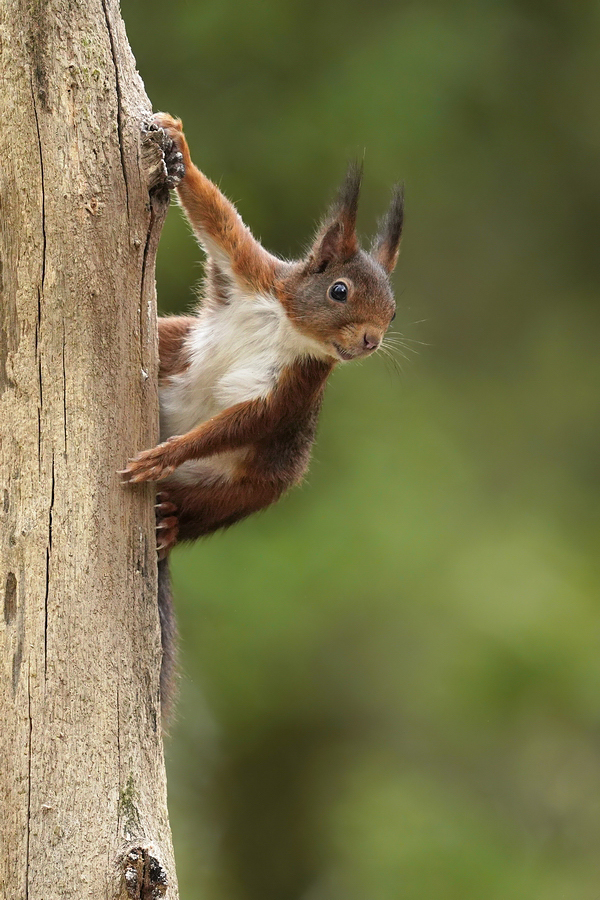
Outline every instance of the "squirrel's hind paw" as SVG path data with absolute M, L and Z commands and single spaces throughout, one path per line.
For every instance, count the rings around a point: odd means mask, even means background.
M 177 516 L 172 514 L 177 511 L 177 506 L 168 500 L 168 494 L 164 492 L 157 493 L 156 515 L 157 525 L 156 523 L 157 548 L 159 559 L 165 558 L 176 543 L 179 529 Z

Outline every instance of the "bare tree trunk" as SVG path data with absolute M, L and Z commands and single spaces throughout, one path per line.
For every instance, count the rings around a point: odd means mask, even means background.
M 177 897 L 166 797 L 159 700 L 160 637 L 156 601 L 156 565 L 152 489 L 123 489 L 116 472 L 136 450 L 153 445 L 157 437 L 157 344 L 154 281 L 155 249 L 166 208 L 165 197 L 150 197 L 142 161 L 140 124 L 150 107 L 132 57 L 115 0 L 2 0 L 0 27 L 0 292 L 0 591 L 2 642 L 0 733 L 0 895 L 7 900 L 31 900 Z

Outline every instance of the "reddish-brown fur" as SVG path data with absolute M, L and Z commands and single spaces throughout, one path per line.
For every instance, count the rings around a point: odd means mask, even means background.
M 388 277 L 396 262 L 402 226 L 402 195 L 397 191 L 369 255 L 360 249 L 355 231 L 361 168 L 352 167 L 337 200 L 319 230 L 307 258 L 297 263 L 282 262 L 269 254 L 253 237 L 233 206 L 192 162 L 180 121 L 165 114 L 157 114 L 151 127 L 162 127 L 168 139 L 165 154 L 168 183 L 178 185 L 179 200 L 207 253 L 204 317 L 178 316 L 159 319 L 161 425 L 167 434 L 182 422 L 189 430 L 137 455 L 122 473 L 125 482 L 162 481 L 157 500 L 157 530 L 160 554 L 158 599 L 163 646 L 161 689 L 163 713 L 167 715 L 173 696 L 175 661 L 175 622 L 171 604 L 167 554 L 178 540 L 191 540 L 226 527 L 275 502 L 285 490 L 301 480 L 307 468 L 326 381 L 337 361 L 363 357 L 378 348 L 393 316 L 395 306 Z M 216 387 L 208 406 L 197 405 L 211 385 L 222 387 L 232 373 L 235 390 L 225 397 L 253 397 L 223 408 Z M 235 317 L 248 304 L 264 318 Z M 236 321 L 242 325 L 237 344 L 230 324 Z M 346 295 L 341 301 L 331 292 L 341 284 Z M 281 335 L 282 346 L 271 347 L 271 335 Z M 185 463 L 201 460 L 205 463 L 175 471 Z M 215 370 L 204 367 L 206 359 L 215 362 Z M 278 326 L 270 331 L 265 315 Z M 223 409 L 209 419 L 210 409 Z M 229 347 L 230 357 L 218 352 Z
M 185 340 L 188 336 L 195 321 L 194 316 L 171 316 L 159 318 L 159 358 L 160 362 L 159 377 L 159 382 L 171 375 L 179 374 L 185 370 L 189 364 L 189 360 L 185 356 L 183 349 Z
M 228 480 L 190 484 L 173 481 L 167 483 L 168 496 L 178 509 L 179 540 L 190 540 L 227 526 L 276 501 L 287 488 L 301 480 L 307 467 L 326 380 L 332 368 L 331 363 L 306 360 L 290 368 L 268 399 L 239 404 L 197 428 L 194 432 L 167 444 L 160 464 L 179 465 L 187 459 L 196 459 L 217 452 L 242 446 L 249 447 L 235 477 Z
M 174 140 L 183 157 L 185 175 L 178 189 L 179 198 L 193 226 L 200 227 L 210 234 L 230 258 L 234 272 L 246 281 L 250 287 L 257 291 L 269 291 L 272 285 L 278 261 L 259 244 L 242 221 L 234 206 L 220 191 L 192 162 L 188 146 L 182 131 L 182 122 L 164 114 L 156 118 Z
M 153 119 L 170 137 L 183 160 L 185 174 L 177 189 L 181 203 L 198 235 L 223 255 L 233 274 L 255 293 L 276 296 L 298 331 L 323 345 L 328 357 L 302 356 L 283 370 L 269 396 L 236 403 L 182 435 L 174 435 L 156 447 L 138 454 L 122 473 L 127 481 L 164 481 L 158 506 L 161 547 L 165 553 L 177 539 L 192 539 L 229 525 L 277 500 L 287 488 L 300 481 L 307 467 L 326 380 L 338 360 L 363 356 L 373 348 L 365 349 L 367 337 L 378 346 L 396 308 L 387 276 L 396 261 L 402 222 L 401 194 L 397 193 L 370 256 L 359 248 L 355 228 L 361 170 L 357 166 L 350 171 L 340 195 L 320 229 L 307 258 L 299 263 L 285 263 L 270 255 L 253 237 L 233 206 L 192 162 L 180 121 L 161 113 Z M 159 319 L 160 383 L 185 371 L 190 363 L 188 338 L 196 320 L 188 315 Z M 170 477 L 187 460 L 197 460 L 233 450 L 242 450 L 234 471 L 221 478 L 199 476 L 197 482 Z M 209 255 L 207 270 L 207 303 L 227 304 L 230 281 L 220 262 Z M 348 287 L 348 304 L 326 299 L 329 285 L 340 278 Z

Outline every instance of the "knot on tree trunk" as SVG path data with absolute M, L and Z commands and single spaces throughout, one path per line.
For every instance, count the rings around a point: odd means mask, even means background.
M 121 891 L 117 900 L 158 900 L 166 896 L 168 887 L 167 874 L 158 857 L 158 851 L 152 845 L 142 846 L 138 845 L 130 848 L 123 857 Z

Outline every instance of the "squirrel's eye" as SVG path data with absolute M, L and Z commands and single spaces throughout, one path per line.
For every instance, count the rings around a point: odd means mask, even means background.
M 346 302 L 348 295 L 348 287 L 344 282 L 338 281 L 331 286 L 329 290 L 329 294 L 330 298 L 336 301 L 341 302 Z
M 395 320 L 396 316 L 396 312 L 395 310 L 390 321 L 393 322 Z

